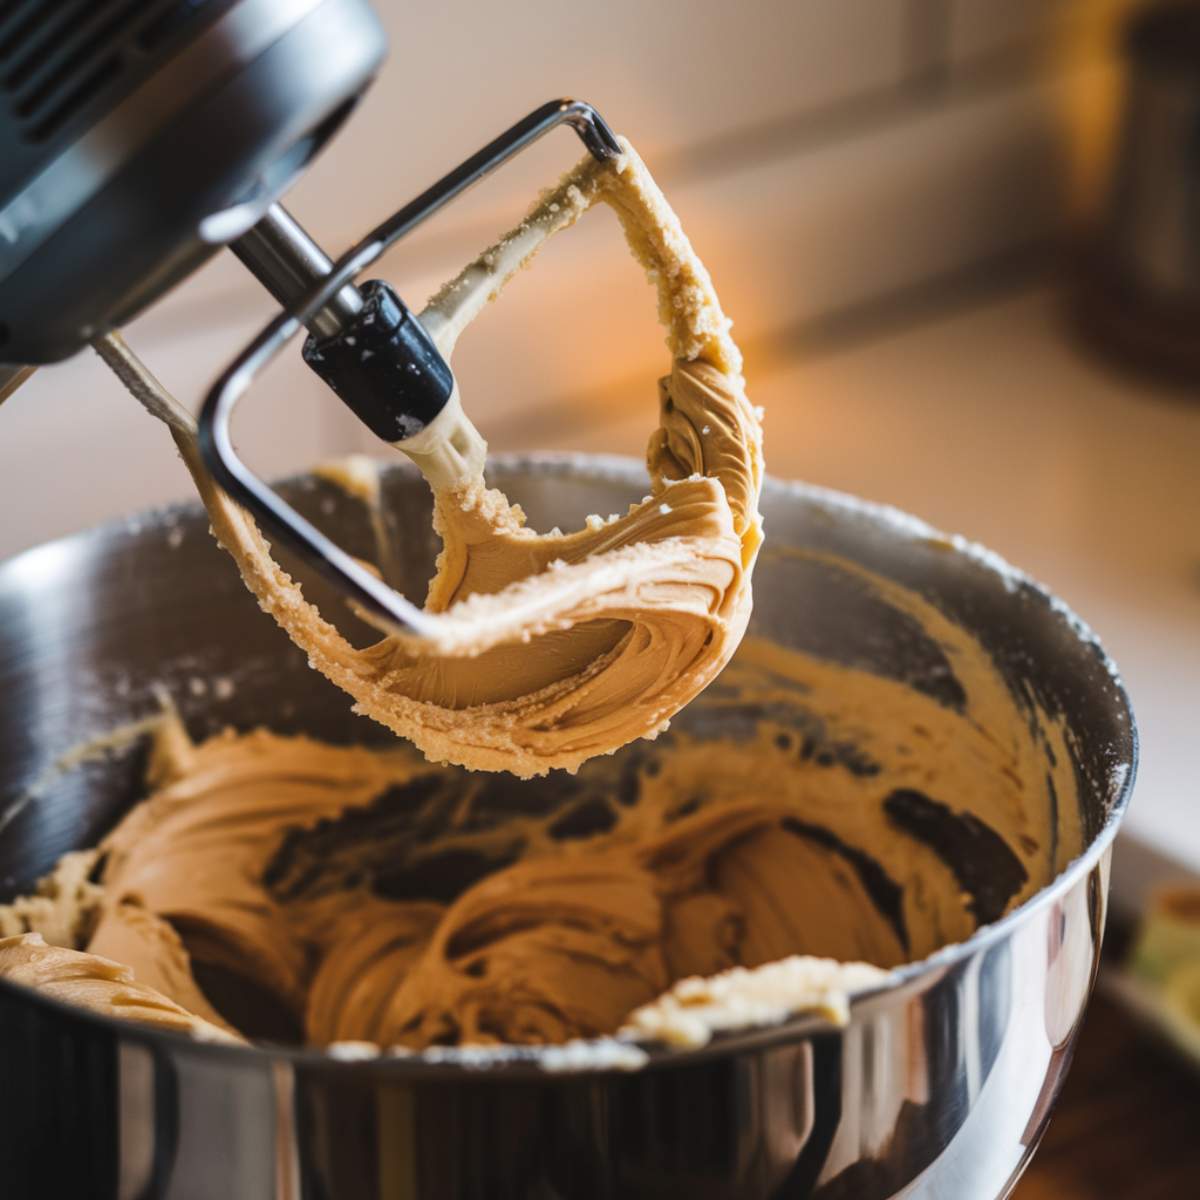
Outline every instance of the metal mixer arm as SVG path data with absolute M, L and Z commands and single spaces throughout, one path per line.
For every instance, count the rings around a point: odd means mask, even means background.
M 416 605 L 387 585 L 333 543 L 248 467 L 235 451 L 229 428 L 234 408 L 262 369 L 308 324 L 315 325 L 319 315 L 344 296 L 344 289 L 388 248 L 454 198 L 554 128 L 570 124 L 593 156 L 604 161 L 620 154 L 620 144 L 591 104 L 565 99 L 547 103 L 519 121 L 378 226 L 335 262 L 321 282 L 283 309 L 231 363 L 212 386 L 199 416 L 199 442 L 205 463 L 223 488 L 339 586 L 349 599 L 380 622 L 417 635 L 429 632 L 429 620 Z M 449 399 L 453 391 L 453 376 L 420 324 L 392 293 L 390 297 L 400 308 L 399 320 L 416 343 L 429 342 L 413 361 L 418 367 L 414 377 Z M 437 414 L 406 406 L 406 395 L 386 395 L 362 386 L 365 376 L 359 375 L 354 384 L 369 404 L 386 410 L 398 424 L 407 419 L 415 435 Z M 305 357 L 328 379 L 321 365 L 312 363 L 311 353 Z M 310 338 L 308 350 L 322 345 Z

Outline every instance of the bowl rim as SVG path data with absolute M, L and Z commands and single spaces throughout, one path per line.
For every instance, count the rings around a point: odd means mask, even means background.
M 243 1044 L 201 1041 L 186 1034 L 92 1012 L 0 977 L 0 994 L 68 1021 L 153 1049 L 167 1043 L 177 1052 L 249 1067 L 268 1063 L 324 1072 L 347 1072 L 396 1081 L 469 1077 L 474 1081 L 526 1079 L 576 1079 L 695 1063 L 839 1029 L 814 1012 L 802 1012 L 781 1020 L 718 1033 L 702 1046 L 688 1047 L 610 1036 L 573 1043 L 584 1050 L 575 1065 L 553 1065 L 548 1058 L 559 1046 L 508 1046 L 397 1053 L 386 1049 L 371 1057 L 343 1058 L 322 1049 L 260 1042 Z M 857 1011 L 903 991 L 925 977 L 939 975 L 1008 937 L 1034 910 L 1049 905 L 1076 886 L 1110 848 L 1129 805 L 1137 774 L 1141 742 L 1128 692 L 1116 666 L 1089 625 L 1047 587 L 985 546 L 945 532 L 902 509 L 823 486 L 765 475 L 763 497 L 789 496 L 814 504 L 839 518 L 865 520 L 906 541 L 938 543 L 992 575 L 1007 589 L 1033 599 L 1094 655 L 1113 683 L 1113 710 L 1128 728 L 1128 754 L 1111 766 L 1103 786 L 1106 817 L 1092 841 L 1048 884 L 996 921 L 981 927 L 968 938 L 894 969 L 880 983 L 849 995 L 850 1025 Z M 489 455 L 487 472 L 494 483 L 518 474 L 570 475 L 637 485 L 646 481 L 644 462 L 626 455 L 547 451 Z M 0 573 L 24 557 L 52 548 L 58 551 L 125 527 L 131 535 L 174 518 L 204 516 L 198 499 L 154 507 L 34 546 L 0 562 Z M 318 477 L 308 470 L 287 477 L 276 486 L 305 488 Z M 383 471 L 420 477 L 410 462 L 388 460 Z M 637 1059 L 612 1057 L 613 1048 L 633 1051 Z

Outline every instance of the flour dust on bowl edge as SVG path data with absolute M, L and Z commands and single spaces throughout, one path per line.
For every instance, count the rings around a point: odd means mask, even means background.
M 68 1194 L 124 1198 L 511 1197 L 574 1200 L 614 1197 L 940 1197 L 988 1200 L 1008 1194 L 1040 1138 L 1067 1068 L 1096 970 L 1105 917 L 1110 847 L 1133 785 L 1137 737 L 1121 682 L 1091 634 L 1062 604 L 979 548 L 944 538 L 905 515 L 811 487 L 767 480 L 762 503 L 768 539 L 756 572 L 752 636 L 931 700 L 948 712 L 963 706 L 961 635 L 979 648 L 1034 745 L 1045 748 L 1045 778 L 1028 782 L 1054 801 L 1045 821 L 1048 882 L 1018 876 L 998 900 L 978 825 L 954 820 L 959 795 L 892 812 L 957 881 L 983 927 L 895 972 L 885 985 L 854 997 L 844 1029 L 809 1016 L 719 1034 L 700 1049 L 647 1048 L 643 1065 L 514 1053 L 482 1063 L 451 1054 L 340 1061 L 312 1049 L 211 1045 L 100 1018 L 0 981 L 0 1170 L 14 1197 Z M 229 725 L 308 733 L 335 742 L 385 742 L 391 735 L 350 712 L 346 696 L 317 676 L 252 601 L 194 505 L 144 515 L 36 548 L 0 565 L 0 900 L 25 892 L 67 851 L 94 844 L 143 792 L 144 738 L 60 772 L 54 764 L 86 739 L 153 714 L 169 691 L 195 737 Z M 615 457 L 535 456 L 497 459 L 489 475 L 542 529 L 620 510 L 646 490 L 642 465 Z M 383 474 L 384 500 L 406 593 L 418 596 L 436 555 L 426 485 L 400 466 Z M 284 485 L 285 495 L 354 553 L 370 557 L 373 532 L 360 502 L 308 475 Z M 797 729 L 835 773 L 862 759 L 843 739 L 822 749 L 821 726 L 796 692 Z M 699 702 L 671 726 L 702 740 L 712 709 Z M 738 724 L 737 697 L 715 691 L 723 732 Z M 305 590 L 329 614 L 339 601 L 305 574 Z M 558 775 L 538 784 L 552 804 Z M 918 913 L 906 897 L 896 912 Z

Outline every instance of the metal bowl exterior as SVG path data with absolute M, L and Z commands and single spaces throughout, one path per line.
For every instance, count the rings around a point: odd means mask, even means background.
M 643 1070 L 550 1072 L 529 1061 L 483 1068 L 399 1059 L 339 1063 L 314 1052 L 207 1046 L 90 1016 L 0 983 L 0 1171 L 5 1196 L 251 1200 L 509 1197 L 574 1200 L 626 1197 L 877 1198 L 911 1196 L 990 1200 L 1007 1194 L 1039 1140 L 1064 1075 L 1095 974 L 1104 922 L 1110 843 L 1128 797 L 1136 748 L 1126 697 L 1099 649 L 1073 618 L 1036 588 L 897 515 L 796 485 L 768 484 L 763 511 L 775 543 L 827 549 L 919 589 L 969 628 L 1069 726 L 1089 848 L 1050 888 L 968 941 L 902 971 L 896 984 L 860 998 L 842 1031 L 805 1019 L 722 1038 L 699 1052 L 654 1052 Z M 318 731 L 338 741 L 379 737 L 256 610 L 194 511 L 176 510 L 37 548 L 0 568 L 0 886 L 6 894 L 24 888 L 64 850 L 93 841 L 135 797 L 142 762 L 129 752 L 49 782 L 52 759 L 86 736 L 153 709 L 152 683 L 167 682 L 195 733 L 229 722 Z M 492 474 L 541 526 L 618 508 L 645 490 L 640 466 L 622 461 L 560 458 L 501 462 Z M 852 622 L 838 624 L 836 582 L 793 578 L 794 565 L 765 558 L 757 577 L 756 624 L 787 641 L 858 654 Z M 405 578 L 423 577 L 433 557 L 423 485 L 398 471 L 386 483 L 399 519 Z M 324 485 L 300 481 L 293 496 L 362 553 L 370 547 L 362 516 Z M 881 671 L 920 670 L 916 646 L 881 664 Z M 204 681 L 234 675 L 237 689 L 222 700 Z M 42 799 L 19 799 L 39 779 Z

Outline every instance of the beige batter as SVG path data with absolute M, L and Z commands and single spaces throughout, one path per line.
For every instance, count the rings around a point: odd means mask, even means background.
M 199 1033 L 225 1024 L 196 981 L 195 969 L 217 967 L 267 993 L 289 1028 L 315 1046 L 348 1041 L 401 1047 L 557 1042 L 624 1031 L 629 1036 L 696 1044 L 722 1028 L 810 1009 L 844 1020 L 848 993 L 886 980 L 885 970 L 964 938 L 1046 885 L 1082 849 L 1074 782 L 1058 725 L 1015 701 L 978 645 L 918 597 L 841 563 L 939 643 L 966 697 L 959 709 L 901 683 L 752 640 L 688 714 L 688 729 L 589 764 L 572 780 L 524 783 L 433 767 L 409 751 L 338 748 L 261 731 L 192 745 L 169 723 L 152 765 L 150 794 L 90 856 L 70 856 L 37 896 L 0 910 L 0 932 L 19 936 L 2 953 L 26 953 L 25 930 L 127 964 L 164 1010 L 196 1013 Z M 98 987 L 73 997 L 103 1011 L 140 1016 Z M 521 814 L 493 821 L 497 788 Z M 470 868 L 456 884 L 453 862 Z
M 571 226 L 597 200 L 616 210 L 632 250 L 656 285 L 673 365 L 659 388 L 659 424 L 648 445 L 649 492 L 644 501 L 613 521 L 592 518 L 580 532 L 539 534 L 525 527 L 523 512 L 483 482 L 482 453 L 467 453 L 454 470 L 417 458 L 435 486 L 435 526 L 445 544 L 424 607 L 439 618 L 429 640 L 398 634 L 357 650 L 303 597 L 299 585 L 278 566 L 254 522 L 211 482 L 189 433 L 175 435 L 211 516 L 213 529 L 262 605 L 309 655 L 310 664 L 354 697 L 356 708 L 409 739 L 431 760 L 528 777 L 578 765 L 638 738 L 655 736 L 725 665 L 743 635 L 751 608 L 750 575 L 761 539 L 758 503 L 762 471 L 760 422 L 745 397 L 740 358 L 707 273 L 637 154 L 625 142 L 621 159 L 603 165 L 589 158 L 546 195 L 526 220 L 434 296 L 421 318 L 447 357 L 465 326 L 555 231 Z

